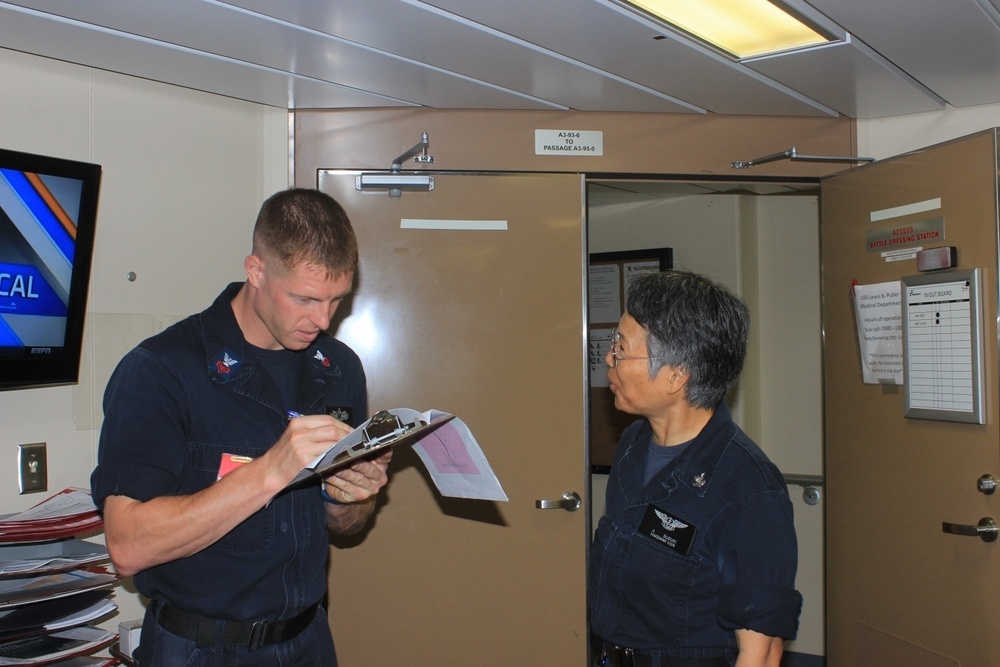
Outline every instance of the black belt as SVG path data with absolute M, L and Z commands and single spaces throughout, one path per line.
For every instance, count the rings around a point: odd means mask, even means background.
M 656 663 L 653 662 L 652 652 L 624 647 L 608 642 L 604 642 L 602 655 L 598 663 L 602 667 L 647 667 L 656 664 L 660 667 L 730 667 L 730 661 L 724 656 L 691 658 L 685 657 L 674 657 L 661 655 Z
M 243 646 L 251 650 L 256 650 L 265 646 L 285 642 L 299 635 L 310 623 L 314 617 L 318 606 L 314 604 L 296 616 L 287 619 L 273 620 L 244 621 L 218 620 L 187 613 L 179 610 L 175 607 L 163 604 L 157 612 L 157 620 L 163 628 L 174 634 L 197 642 L 199 648 L 216 647 L 219 632 L 221 632 L 222 646 Z

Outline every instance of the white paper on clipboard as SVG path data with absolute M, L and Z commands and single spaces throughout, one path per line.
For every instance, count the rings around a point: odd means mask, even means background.
M 440 493 L 452 497 L 504 501 L 508 499 L 471 431 L 461 420 L 451 414 L 435 410 L 423 412 L 406 408 L 397 408 L 379 412 L 338 442 L 299 473 L 288 486 L 294 485 L 311 478 L 351 464 L 356 459 L 370 456 L 387 447 L 411 445 L 423 462 Z

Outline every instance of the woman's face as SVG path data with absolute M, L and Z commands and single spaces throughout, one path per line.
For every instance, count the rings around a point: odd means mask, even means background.
M 666 407 L 669 399 L 658 379 L 671 374 L 673 369 L 670 365 L 661 367 L 654 378 L 649 377 L 649 355 L 647 345 L 647 331 L 626 312 L 620 320 L 618 328 L 617 365 L 611 351 L 606 355 L 605 362 L 608 366 L 608 377 L 611 390 L 615 397 L 615 407 L 627 413 L 648 417 L 656 415 Z

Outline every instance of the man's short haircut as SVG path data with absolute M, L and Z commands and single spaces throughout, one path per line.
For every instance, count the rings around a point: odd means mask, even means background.
M 285 270 L 293 269 L 302 263 L 324 269 L 334 278 L 356 271 L 358 264 L 358 244 L 348 216 L 339 203 L 326 194 L 314 189 L 294 188 L 275 193 L 264 202 L 259 212 L 253 232 L 253 252 L 264 257 L 278 259 Z
M 643 275 L 632 282 L 627 295 L 627 311 L 647 332 L 647 350 L 651 358 L 649 368 L 652 378 L 664 364 L 686 370 L 690 376 L 686 387 L 686 400 L 692 407 L 712 409 L 719 405 L 740 374 L 746 353 L 750 324 L 749 309 L 745 303 L 723 286 L 697 274 L 685 271 L 669 271 Z

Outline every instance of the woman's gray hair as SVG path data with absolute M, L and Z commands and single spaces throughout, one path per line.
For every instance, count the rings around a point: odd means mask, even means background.
M 643 275 L 633 280 L 628 291 L 626 309 L 629 315 L 646 330 L 648 355 L 656 358 L 650 360 L 649 370 L 652 378 L 664 364 L 677 367 L 690 374 L 686 389 L 686 400 L 692 407 L 714 409 L 723 399 L 740 374 L 746 353 L 750 326 L 750 314 L 747 305 L 725 287 L 697 274 L 685 271 L 668 271 Z

